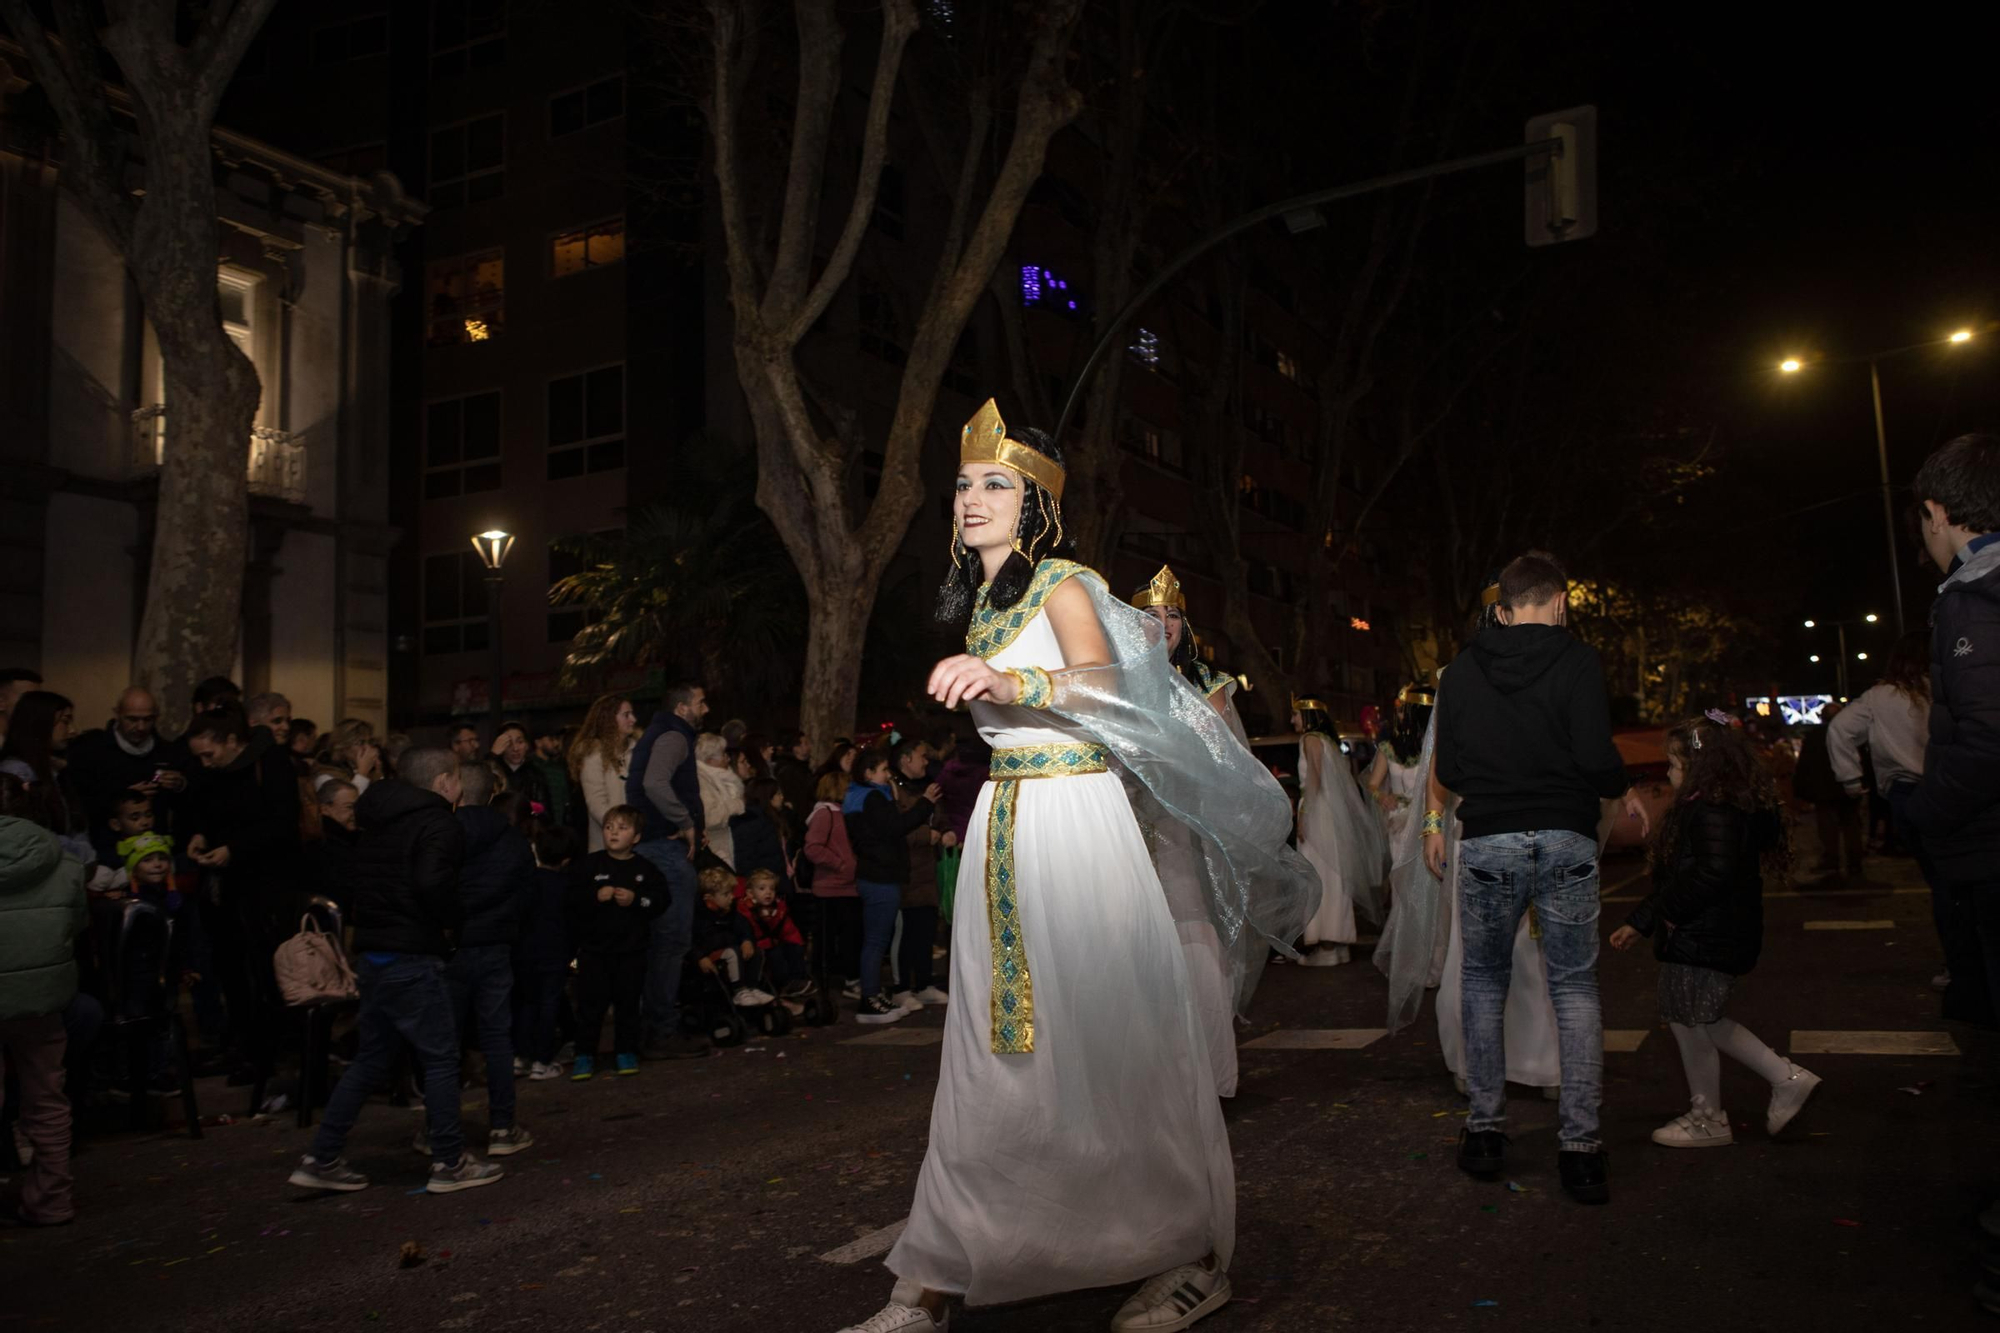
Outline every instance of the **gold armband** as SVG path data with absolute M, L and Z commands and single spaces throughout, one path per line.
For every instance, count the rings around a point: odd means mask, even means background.
M 1435 809 L 1427 809 L 1423 814 L 1421 826 L 1421 831 L 1424 836 L 1444 833 L 1443 811 Z

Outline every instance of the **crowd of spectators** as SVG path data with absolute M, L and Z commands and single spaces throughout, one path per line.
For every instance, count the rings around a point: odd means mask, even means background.
M 842 737 L 817 763 L 802 733 L 757 733 L 735 720 L 709 730 L 706 690 L 690 683 L 668 689 L 644 727 L 634 699 L 600 697 L 574 727 L 506 721 L 493 732 L 462 722 L 423 746 L 354 718 L 323 725 L 294 716 L 289 699 L 215 678 L 200 684 L 183 734 L 163 736 L 157 699 L 138 685 L 121 693 L 99 729 L 76 729 L 76 704 L 25 669 L 0 674 L 0 932 L 0 1040 L 11 1055 L 6 1110 L 16 1160 L 42 1163 L 21 1203 L 22 1221 L 56 1223 L 74 1214 L 66 1162 L 74 1114 L 134 1092 L 105 1023 L 146 1006 L 183 1017 L 194 1074 L 268 1090 L 258 1110 L 275 1113 L 303 1094 L 301 1022 L 280 991 L 273 955 L 315 914 L 332 923 L 358 977 L 359 1009 L 341 1011 L 333 1044 L 340 1075 L 294 1184 L 338 1191 L 366 1186 L 340 1152 L 370 1096 L 421 1097 L 434 1193 L 498 1180 L 501 1166 L 474 1153 L 458 1105 L 468 1076 L 486 1084 L 486 1158 L 499 1159 L 534 1142 L 515 1114 L 514 1082 L 638 1074 L 644 1061 L 704 1057 L 751 1021 L 831 1020 L 850 1008 L 859 1022 L 886 1023 L 948 998 L 933 962 L 957 853 L 986 764 L 974 735 Z M 151 987 L 135 985 L 129 958 L 135 912 L 167 924 Z M 151 1044 L 138 1096 L 167 1096 L 181 1081 L 165 1038 Z

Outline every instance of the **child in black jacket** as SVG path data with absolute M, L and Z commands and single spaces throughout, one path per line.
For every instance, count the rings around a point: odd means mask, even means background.
M 632 806 L 617 806 L 606 813 L 603 820 L 604 848 L 578 860 L 570 878 L 568 916 L 578 957 L 576 1058 L 571 1081 L 586 1081 L 595 1074 L 598 1041 L 607 1007 L 615 1009 L 616 1071 L 621 1075 L 636 1074 L 641 1034 L 640 1005 L 652 921 L 667 909 L 669 890 L 661 871 L 634 852 L 643 818 Z
M 769 1005 L 775 997 L 759 988 L 762 971 L 751 923 L 737 908 L 737 878 L 724 867 L 710 867 L 700 873 L 701 902 L 697 905 L 693 922 L 693 943 L 687 958 L 701 972 L 724 976 L 730 985 L 732 1003 L 741 1006 Z
M 513 954 L 514 1049 L 529 1065 L 526 1076 L 533 1082 L 558 1078 L 563 1071 L 555 1061 L 558 1011 L 573 956 L 567 906 L 571 879 L 571 865 L 579 841 L 572 830 L 552 824 L 538 829 L 534 841 L 534 888 L 525 908 Z
M 1720 1101 L 1718 1052 L 1726 1052 L 1768 1081 L 1773 1089 L 1765 1125 L 1774 1137 L 1798 1115 L 1822 1080 L 1773 1052 L 1753 1034 L 1722 1014 L 1735 979 L 1753 969 L 1761 948 L 1763 871 L 1766 864 L 1782 874 L 1789 860 L 1776 787 L 1734 719 L 1714 711 L 1673 728 L 1667 739 L 1669 774 L 1677 798 L 1657 837 L 1652 856 L 1653 891 L 1609 940 L 1615 949 L 1630 950 L 1641 935 L 1654 937 L 1660 968 L 1660 1012 L 1679 1044 L 1691 1091 L 1691 1110 L 1652 1134 L 1653 1142 L 1673 1149 L 1727 1146 L 1734 1138 Z

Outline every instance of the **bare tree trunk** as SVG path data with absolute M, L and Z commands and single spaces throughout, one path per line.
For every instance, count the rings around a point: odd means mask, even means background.
M 163 729 L 176 730 L 187 718 L 193 685 L 204 676 L 228 671 L 235 655 L 247 542 L 247 463 L 260 388 L 254 368 L 223 332 L 217 294 L 218 229 L 211 133 L 222 92 L 277 0 L 213 0 L 199 12 L 186 43 L 177 27 L 180 6 L 155 0 L 105 0 L 102 31 L 93 28 L 93 7 L 80 0 L 55 0 L 61 44 L 52 43 L 26 0 L 0 0 L 0 15 L 24 48 L 64 132 L 61 182 L 124 257 L 161 346 L 170 435 L 159 482 L 151 574 L 135 657 L 136 677 L 160 698 Z M 125 179 L 128 132 L 114 119 L 100 70 L 106 55 L 117 64 L 128 99 L 146 188 L 135 197 Z

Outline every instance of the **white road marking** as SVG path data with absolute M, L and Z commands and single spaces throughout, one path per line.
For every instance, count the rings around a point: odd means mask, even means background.
M 1361 1049 L 1387 1035 L 1387 1029 L 1279 1029 L 1240 1044 L 1240 1049 L 1292 1050 Z
M 1953 1056 L 1961 1053 L 1950 1033 L 1939 1031 L 1832 1031 L 1798 1030 L 1791 1033 L 1790 1054 L 1932 1055 Z
M 1635 1053 L 1650 1034 L 1650 1029 L 1604 1029 L 1604 1051 L 1614 1053 Z
M 942 1044 L 943 1028 L 890 1028 L 843 1040 L 837 1044 L 850 1045 L 904 1047 L 918 1047 Z
M 1810 931 L 1838 931 L 1883 930 L 1894 929 L 1896 924 L 1893 920 L 1814 920 L 1804 922 L 1804 929 Z
M 887 1252 L 905 1229 L 908 1219 L 907 1217 L 888 1226 L 862 1236 L 844 1245 L 819 1255 L 820 1261 L 836 1264 L 849 1264 Z

